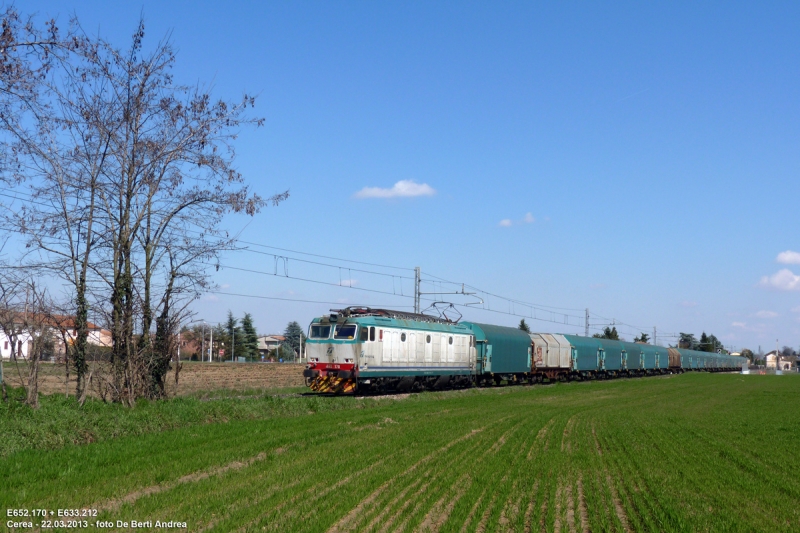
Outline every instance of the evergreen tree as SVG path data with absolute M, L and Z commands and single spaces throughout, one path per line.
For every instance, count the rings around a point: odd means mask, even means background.
M 259 355 L 258 350 L 258 336 L 254 326 L 252 317 L 250 313 L 245 313 L 245 314 L 242 320 L 241 335 L 243 348 L 248 359 L 257 359 Z
M 716 353 L 720 353 L 724 352 L 727 353 L 722 342 L 717 339 L 713 334 L 709 334 L 708 340 L 710 347 L 708 351 Z
M 711 343 L 708 337 L 704 331 L 701 335 L 698 349 L 699 351 L 710 352 L 714 351 Z
M 285 344 L 296 354 L 302 355 L 302 344 L 305 340 L 305 336 L 303 332 L 303 328 L 295 321 L 291 321 L 287 326 L 283 334 L 286 339 Z
M 593 337 L 596 338 L 606 339 L 613 340 L 619 340 L 619 335 L 615 327 L 610 328 L 605 326 L 603 334 L 594 334 Z
M 220 358 L 221 361 L 231 360 L 230 338 L 228 334 L 228 330 L 224 324 L 217 324 L 213 329 L 213 334 L 214 344 L 216 348 L 215 357 L 219 355 L 219 350 L 224 350 L 224 354 Z
M 231 357 L 237 358 L 240 357 L 247 357 L 248 355 L 241 328 L 238 325 L 238 321 L 229 310 L 225 328 L 227 332 L 230 344 L 225 346 L 230 346 L 231 353 Z
M 531 331 L 529 327 L 524 318 L 522 318 L 519 324 L 518 328 L 523 331 L 527 333 L 531 333 Z
M 634 337 L 634 342 L 641 343 L 648 343 L 649 339 L 649 335 L 643 332 L 639 337 Z

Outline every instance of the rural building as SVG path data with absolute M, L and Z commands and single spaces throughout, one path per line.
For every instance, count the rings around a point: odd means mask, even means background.
M 42 317 L 32 317 L 20 314 L 18 319 L 13 320 L 14 329 L 18 332 L 16 336 L 16 347 L 12 346 L 12 342 L 7 333 L 0 328 L 0 359 L 8 360 L 16 357 L 24 359 L 28 357 L 29 348 L 32 343 L 32 333 L 26 329 L 25 324 L 36 323 L 36 329 L 48 329 L 53 337 L 54 349 L 52 354 L 43 354 L 47 356 L 62 356 L 65 352 L 65 343 L 72 344 L 76 337 L 75 320 L 73 316 L 57 315 L 49 315 Z M 88 321 L 88 334 L 87 341 L 90 345 L 101 346 L 111 346 L 111 332 Z
M 258 336 L 258 351 L 260 355 L 265 356 L 269 355 L 269 353 L 275 350 L 286 340 L 286 336 L 275 334 Z
M 769 368 L 783 370 L 789 370 L 793 368 L 794 364 L 793 358 L 785 357 L 774 350 L 766 354 L 766 368 Z

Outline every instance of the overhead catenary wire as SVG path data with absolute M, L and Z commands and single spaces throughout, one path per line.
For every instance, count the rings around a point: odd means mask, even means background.
M 324 281 L 292 276 L 287 273 L 283 274 L 269 272 L 232 266 L 223 264 L 218 264 L 220 268 L 240 271 L 289 279 L 306 282 L 314 283 L 336 287 L 340 287 L 358 290 L 407 298 L 411 298 L 411 296 L 404 295 L 394 292 L 384 291 L 355 286 L 351 284 L 345 285 L 341 283 L 326 282 Z M 217 264 L 203 263 L 212 266 L 217 266 Z
M 210 294 L 249 298 L 294 302 L 303 303 L 326 304 L 342 306 L 347 305 L 346 303 L 335 301 L 312 300 L 291 298 L 276 297 L 254 294 L 246 294 L 223 291 L 206 291 Z M 395 307 L 410 308 L 414 306 L 390 304 L 371 304 L 368 306 L 377 308 L 390 307 Z
M 344 287 L 361 291 L 407 298 L 402 287 L 402 279 L 413 280 L 413 277 L 339 265 L 295 257 L 287 257 L 279 254 L 246 248 L 237 250 L 275 257 L 276 268 L 274 273 L 219 264 L 205 264 L 236 270 L 331 286 Z M 579 328 L 585 327 L 583 316 L 573 315 L 565 311 L 583 311 L 583 309 L 538 304 L 507 297 L 484 290 L 469 284 L 455 282 L 426 272 L 426 277 L 433 278 L 420 281 L 433 285 L 435 294 L 437 284 L 439 294 L 450 294 L 444 289 L 443 284 L 448 284 L 475 292 L 486 297 L 482 307 L 471 304 L 454 304 L 460 307 L 480 310 Z M 351 277 L 345 285 L 342 281 L 335 283 L 289 275 L 287 263 L 289 260 L 307 264 L 361 273 L 392 278 L 393 287 L 392 292 L 354 286 Z M 413 272 L 412 268 L 348 259 L 313 253 L 239 239 L 237 235 L 232 241 L 251 246 L 345 263 Z M 625 327 L 642 332 L 650 329 L 593 313 L 593 317 L 605 320 L 602 324 L 596 322 L 590 325 L 590 330 L 603 331 L 603 326 L 617 326 L 621 329 Z M 20 191 L 14 191 L 14 195 L 0 191 L 0 196 L 45 207 L 54 207 L 49 204 L 35 200 L 34 195 Z M 507 302 L 507 312 L 493 307 L 489 297 Z M 680 337 L 678 333 L 664 332 L 659 334 L 659 339 L 671 339 Z M 284 274 L 277 274 L 277 261 L 283 260 Z M 298 300 L 252 295 L 265 299 L 294 301 Z M 246 297 L 250 295 L 240 295 L 215 291 L 206 291 L 215 294 L 226 294 Z M 306 301 L 310 303 L 340 303 L 311 300 Z M 394 279 L 400 279 L 399 295 Z M 205 234 L 195 230 L 187 230 L 199 234 Z M 530 312 L 523 312 L 526 307 Z

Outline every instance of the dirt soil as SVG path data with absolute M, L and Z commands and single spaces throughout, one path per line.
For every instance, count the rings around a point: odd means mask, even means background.
M 241 391 L 255 389 L 272 389 L 304 386 L 303 370 L 306 365 L 289 363 L 216 363 L 182 362 L 177 389 L 178 396 L 207 391 L 226 389 Z M 40 364 L 39 381 L 39 391 L 45 394 L 68 393 L 74 396 L 75 388 L 75 378 L 74 371 L 70 371 L 69 384 L 65 379 L 65 365 L 44 362 Z M 18 387 L 27 382 L 27 366 L 24 362 L 19 364 L 7 362 L 4 365 L 4 379 L 10 386 Z M 96 396 L 96 377 L 106 370 L 106 365 L 99 363 L 90 363 L 93 374 L 92 395 Z M 170 396 L 175 395 L 174 364 L 167 376 L 167 389 Z

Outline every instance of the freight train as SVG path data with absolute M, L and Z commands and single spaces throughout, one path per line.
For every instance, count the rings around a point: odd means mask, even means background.
M 745 360 L 741 357 L 645 344 L 561 334 L 527 333 L 519 329 L 471 322 L 455 322 L 426 315 L 360 307 L 350 307 L 313 320 L 309 328 L 306 344 L 307 367 L 304 371 L 307 385 L 314 391 L 336 393 L 403 391 L 497 385 L 504 381 L 509 383 L 601 379 L 694 371 L 740 371 Z

